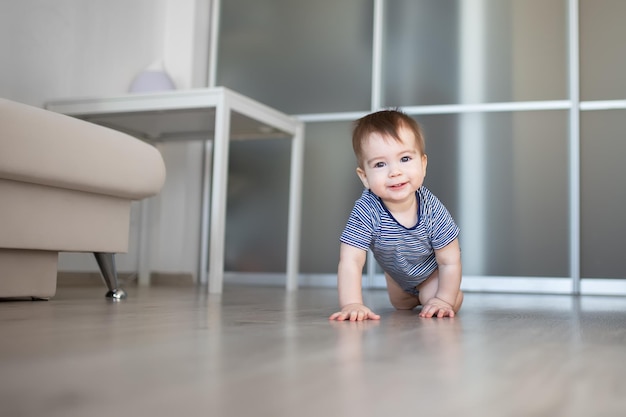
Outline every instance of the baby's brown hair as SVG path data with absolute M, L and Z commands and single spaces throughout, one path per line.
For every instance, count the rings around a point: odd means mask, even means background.
M 423 155 L 425 152 L 425 143 L 422 131 L 420 125 L 412 118 L 399 110 L 382 110 L 367 115 L 355 121 L 353 129 L 352 142 L 354 152 L 357 159 L 358 166 L 363 168 L 362 153 L 362 147 L 363 143 L 372 133 L 376 133 L 394 138 L 395 140 L 400 141 L 399 133 L 400 127 L 406 127 L 413 133 L 419 150 Z

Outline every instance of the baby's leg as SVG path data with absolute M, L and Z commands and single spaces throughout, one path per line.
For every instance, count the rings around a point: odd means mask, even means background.
M 387 286 L 389 297 L 391 303 L 396 309 L 401 310 L 410 310 L 414 308 L 420 304 L 419 297 L 408 293 L 403 290 L 386 272 L 385 277 L 387 282 Z
M 439 280 L 438 269 L 436 269 L 425 281 L 418 286 L 420 302 L 420 304 L 425 304 L 429 300 L 434 297 L 435 297 L 438 289 Z M 453 311 L 458 312 L 462 304 L 463 300 L 463 294 L 460 289 L 457 294 L 456 300 L 453 306 Z

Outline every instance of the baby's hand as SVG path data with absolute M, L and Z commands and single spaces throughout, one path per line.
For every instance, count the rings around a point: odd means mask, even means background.
M 369 308 L 362 304 L 356 303 L 352 303 L 354 304 L 349 304 L 343 307 L 340 312 L 336 312 L 329 317 L 330 320 L 344 321 L 345 320 L 353 321 L 374 320 L 379 320 L 380 316 L 372 312 Z
M 442 318 L 447 316 L 451 318 L 455 316 L 455 313 L 452 306 L 446 302 L 438 298 L 434 297 L 425 303 L 419 315 L 421 317 L 429 318 L 434 317 Z

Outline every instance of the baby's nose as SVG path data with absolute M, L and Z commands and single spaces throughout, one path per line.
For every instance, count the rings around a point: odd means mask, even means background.
M 394 164 L 390 166 L 389 173 L 390 176 L 396 176 L 401 174 L 401 171 L 398 165 L 396 164 Z

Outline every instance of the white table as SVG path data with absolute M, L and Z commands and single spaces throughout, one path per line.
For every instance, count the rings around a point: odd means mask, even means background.
M 304 128 L 302 123 L 296 119 L 226 88 L 216 88 L 141 94 L 132 94 L 114 97 L 57 100 L 46 103 L 46 109 L 72 116 L 128 133 L 145 141 L 164 141 L 184 138 L 201 140 L 205 143 L 201 217 L 201 241 L 198 279 L 201 284 L 208 284 L 210 293 L 221 293 L 223 287 L 225 230 L 229 143 L 230 139 L 245 139 L 287 137 L 292 139 L 291 156 L 286 277 L 286 290 L 297 290 L 299 253 L 302 173 L 304 142 Z M 140 278 L 150 273 L 150 267 L 140 258 L 139 265 Z M 209 149 L 213 140 L 213 151 Z

